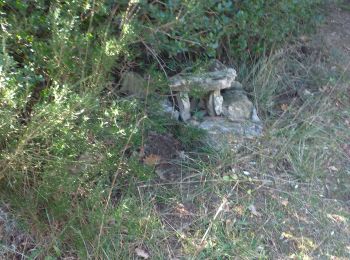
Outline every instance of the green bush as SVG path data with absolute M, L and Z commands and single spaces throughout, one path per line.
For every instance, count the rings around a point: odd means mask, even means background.
M 323 0 L 283 0 L 279 1 L 269 0 L 234 1 L 228 0 L 188 1 L 169 0 L 156 2 L 143 0 L 133 1 L 96 1 L 93 7 L 91 1 L 71 1 L 67 2 L 35 0 L 36 1 L 3 1 L 2 6 L 3 23 L 11 39 L 8 44 L 11 52 L 21 62 L 31 61 L 37 66 L 50 71 L 50 77 L 68 76 L 75 81 L 79 75 L 94 65 L 94 50 L 104 48 L 106 55 L 113 56 L 121 63 L 126 62 L 130 66 L 145 70 L 152 64 L 157 63 L 165 69 L 167 73 L 172 74 L 199 59 L 216 58 L 239 60 L 258 56 L 268 48 L 285 40 L 288 36 L 301 30 L 312 20 L 315 9 Z M 118 64 L 116 69 L 121 69 L 122 64 Z
M 149 57 L 153 56 L 152 63 L 156 60 L 154 56 L 158 55 L 159 59 L 171 68 L 181 67 L 184 63 L 198 59 L 216 58 L 227 59 L 233 58 L 237 60 L 258 56 L 267 48 L 286 40 L 288 36 L 299 31 L 303 26 L 311 21 L 316 7 L 321 1 L 315 0 L 303 0 L 297 1 L 283 0 L 279 1 L 269 0 L 234 1 L 228 0 L 210 0 L 206 1 L 165 1 L 160 4 L 150 4 L 146 1 L 138 1 L 139 8 L 135 8 L 134 19 L 130 26 L 130 31 L 134 33 L 135 40 L 133 52 L 136 57 L 141 56 L 140 47 L 145 50 Z

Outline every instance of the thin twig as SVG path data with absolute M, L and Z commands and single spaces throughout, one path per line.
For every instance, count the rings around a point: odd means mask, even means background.
M 222 202 L 218 208 L 214 216 L 201 240 L 199 249 L 197 250 L 196 255 L 200 252 L 203 247 L 205 241 L 209 233 L 210 232 L 214 222 L 217 218 L 224 208 L 228 201 L 228 198 L 231 197 L 239 182 L 237 181 L 234 186 L 233 186 L 231 190 L 222 200 Z

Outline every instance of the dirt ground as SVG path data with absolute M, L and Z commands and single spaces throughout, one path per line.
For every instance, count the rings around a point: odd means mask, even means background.
M 337 56 L 342 63 L 344 69 L 349 73 L 350 53 L 350 1 L 348 0 L 338 6 L 334 5 L 329 9 L 328 17 L 327 17 L 324 25 L 319 28 L 317 35 L 321 40 L 320 42 L 324 42 L 327 46 L 330 52 Z

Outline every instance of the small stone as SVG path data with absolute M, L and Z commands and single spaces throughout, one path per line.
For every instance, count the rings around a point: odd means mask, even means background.
M 238 90 L 232 90 L 230 89 L 223 93 L 223 112 L 222 114 L 230 120 L 232 121 L 236 121 L 249 120 L 252 118 L 252 115 L 254 107 L 253 103 L 249 100 L 244 91 Z
M 181 119 L 185 122 L 191 118 L 190 109 L 190 100 L 187 92 L 179 92 L 177 96 L 178 106 L 180 111 L 180 115 Z
M 244 175 L 249 176 L 250 174 L 251 173 L 247 171 L 243 171 L 243 173 Z
M 258 116 L 256 108 L 254 106 L 252 113 L 252 119 L 251 117 L 252 122 L 259 123 L 261 122 L 260 118 Z
M 200 123 L 199 128 L 207 131 L 207 143 L 215 149 L 220 150 L 224 148 L 233 147 L 236 141 L 243 137 L 252 138 L 256 137 L 261 136 L 263 132 L 263 128 L 261 124 L 258 124 L 251 121 L 233 122 L 223 117 L 207 117 Z
M 222 114 L 223 98 L 220 92 L 220 90 L 215 90 L 217 91 L 213 91 L 212 96 L 213 94 L 213 103 L 215 114 L 218 116 Z
M 179 120 L 179 115 L 180 117 L 179 111 L 176 110 L 174 106 L 173 106 L 169 100 L 165 99 L 162 103 L 161 101 L 161 108 L 163 113 L 169 115 L 171 119 L 178 120 Z
M 210 94 L 206 103 L 206 108 L 209 115 L 210 116 L 215 116 L 214 103 L 214 98 L 212 94 Z
M 209 115 L 212 116 L 218 116 L 222 114 L 223 98 L 220 92 L 220 90 L 215 90 L 210 93 L 207 103 L 207 110 Z

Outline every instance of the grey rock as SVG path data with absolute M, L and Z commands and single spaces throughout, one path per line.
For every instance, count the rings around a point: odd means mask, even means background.
M 209 95 L 209 97 L 206 105 L 208 113 L 211 116 L 217 116 L 221 115 L 223 111 L 222 112 L 223 102 L 223 98 L 220 92 L 220 90 L 214 90 L 216 91 L 212 91 Z
M 238 122 L 232 122 L 222 117 L 207 117 L 199 124 L 199 128 L 206 130 L 211 134 L 215 134 L 219 135 L 224 134 L 231 134 L 242 135 L 250 137 L 258 136 L 262 134 L 262 128 L 261 124 L 258 124 L 250 121 Z
M 190 109 L 191 106 L 189 97 L 187 92 L 179 92 L 177 96 L 178 105 L 181 119 L 185 122 L 191 118 Z
M 192 118 L 193 119 L 191 119 L 188 121 L 189 125 L 196 127 L 197 127 L 201 124 L 200 123 L 199 121 Z
M 206 103 L 206 108 L 207 112 L 209 115 L 210 116 L 215 116 L 214 103 L 213 99 L 214 99 L 212 95 L 210 94 Z
M 178 120 L 179 120 L 180 114 L 171 103 L 169 100 L 166 99 L 161 102 L 161 110 L 164 114 L 168 115 L 171 119 Z
M 172 91 L 189 91 L 194 90 L 206 92 L 230 88 L 231 84 L 237 76 L 236 71 L 232 68 L 226 68 L 225 69 L 203 73 L 201 75 L 185 74 L 176 75 L 169 80 L 169 84 Z
M 222 114 L 230 120 L 233 121 L 237 121 L 248 120 L 252 119 L 252 115 L 254 107 L 253 103 L 249 100 L 244 91 L 235 89 L 230 89 L 228 90 L 227 90 L 222 94 L 223 98 L 223 103 Z
M 207 143 L 219 151 L 221 148 L 230 147 L 234 143 L 240 138 L 244 137 L 248 138 L 252 138 L 260 136 L 263 134 L 263 127 L 261 124 L 250 121 L 236 122 L 229 121 L 228 119 L 221 117 L 207 117 L 204 121 L 199 124 L 199 128 L 207 131 Z
M 251 118 L 252 122 L 259 123 L 261 122 L 261 120 L 258 116 L 256 108 L 254 107 L 252 112 L 252 116 Z
M 213 91 L 211 94 L 213 98 L 213 105 L 216 116 L 217 114 L 218 116 L 222 114 L 223 100 L 223 98 L 221 94 L 220 90 L 215 90 L 217 91 Z
M 147 95 L 147 83 L 145 79 L 140 75 L 138 73 L 132 72 L 127 72 L 123 74 L 121 82 L 121 87 L 120 91 L 125 94 L 132 95 L 139 98 L 145 98 Z
M 223 99 L 220 90 L 230 88 L 237 75 L 235 69 L 227 67 L 217 60 L 213 60 L 209 65 L 206 73 L 203 73 L 199 75 L 189 74 L 179 74 L 169 79 L 169 85 L 172 91 L 179 92 L 177 99 L 179 106 L 180 116 L 184 122 L 191 118 L 190 112 L 191 106 L 189 103 L 189 98 L 188 93 L 197 92 L 207 97 L 205 100 L 205 108 L 210 116 L 217 116 L 222 114 Z M 193 101 L 192 103 L 192 109 L 193 107 Z

